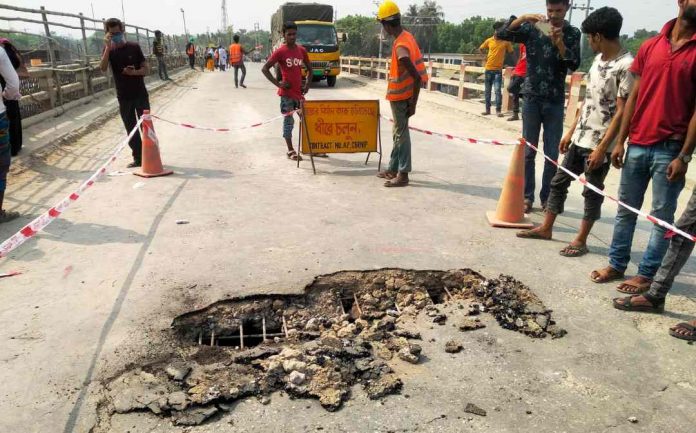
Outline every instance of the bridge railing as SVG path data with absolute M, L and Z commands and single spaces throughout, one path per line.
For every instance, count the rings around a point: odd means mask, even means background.
M 86 66 L 82 64 L 75 64 L 61 65 L 55 68 L 51 67 L 41 67 L 29 68 L 29 77 L 20 80 L 20 89 L 22 96 L 20 103 L 20 110 L 28 125 L 40 120 L 33 117 L 43 117 L 53 115 L 58 108 L 68 109 L 76 104 L 87 102 L 96 95 L 114 88 L 114 82 L 112 74 L 107 69 L 107 73 L 102 73 L 98 62 L 91 62 Z M 169 71 L 173 72 L 188 65 L 188 57 L 183 54 L 174 54 L 164 56 Z M 146 80 L 158 76 L 158 62 L 154 56 L 149 56 L 150 73 Z
M 485 68 L 466 64 L 457 65 L 429 62 L 428 69 L 430 80 L 426 88 L 428 92 L 438 92 L 454 96 L 460 100 L 480 98 L 485 90 L 482 77 L 485 72 Z M 387 80 L 391 61 L 387 59 L 355 57 L 341 57 L 341 71 L 377 80 Z M 569 76 L 566 81 L 566 124 L 572 123 L 585 93 L 584 73 L 576 73 Z M 507 89 L 512 77 L 513 68 L 506 68 L 503 73 L 504 82 L 503 89 L 503 111 L 509 111 L 512 99 Z

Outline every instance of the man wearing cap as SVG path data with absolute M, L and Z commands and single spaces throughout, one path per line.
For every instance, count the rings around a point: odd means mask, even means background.
M 402 28 L 400 9 L 394 2 L 387 0 L 379 7 L 378 18 L 387 34 L 395 38 L 392 50 L 392 57 L 389 75 L 387 98 L 390 102 L 394 121 L 393 137 L 394 144 L 387 170 L 379 173 L 378 177 L 386 179 L 384 187 L 403 187 L 409 184 L 408 174 L 411 170 L 411 145 L 409 129 L 409 118 L 415 114 L 421 85 L 429 80 L 421 51 L 413 35 Z

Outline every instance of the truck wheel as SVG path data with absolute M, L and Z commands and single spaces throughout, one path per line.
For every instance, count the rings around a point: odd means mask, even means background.
M 335 87 L 337 81 L 337 77 L 335 76 L 329 76 L 328 75 L 327 80 L 328 87 Z

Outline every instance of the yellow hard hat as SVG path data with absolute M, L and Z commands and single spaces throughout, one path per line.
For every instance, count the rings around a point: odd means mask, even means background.
M 387 21 L 395 18 L 400 17 L 400 10 L 398 6 L 394 2 L 390 0 L 385 0 L 379 7 L 377 15 L 377 19 L 380 21 Z

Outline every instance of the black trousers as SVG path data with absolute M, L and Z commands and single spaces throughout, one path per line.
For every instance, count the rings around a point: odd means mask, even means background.
M 19 103 L 19 101 L 11 100 L 3 100 L 6 108 L 6 112 L 9 122 L 9 131 L 11 150 L 11 155 L 16 156 L 21 150 L 23 141 L 22 132 L 21 113 Z
M 194 69 L 195 63 L 195 55 L 189 55 L 189 64 L 191 69 Z
M 512 97 L 512 109 L 515 114 L 519 114 L 520 110 L 520 94 L 522 86 L 525 80 L 525 77 L 513 76 L 508 87 L 508 91 Z
M 246 75 L 246 68 L 244 64 L 245 63 L 242 63 L 234 65 L 234 73 L 235 85 L 237 88 L 239 84 L 243 85 Z M 242 74 L 241 79 L 242 80 L 238 81 L 238 72 L 241 68 Z
M 136 111 L 138 117 L 142 115 L 144 110 L 149 110 L 150 108 L 149 96 L 147 95 L 132 99 L 119 99 L 120 114 L 127 133 L 130 133 L 132 129 L 136 126 L 137 122 Z M 129 142 L 133 157 L 134 162 L 139 163 L 141 162 L 142 154 L 142 143 L 140 135 L 137 131 Z

